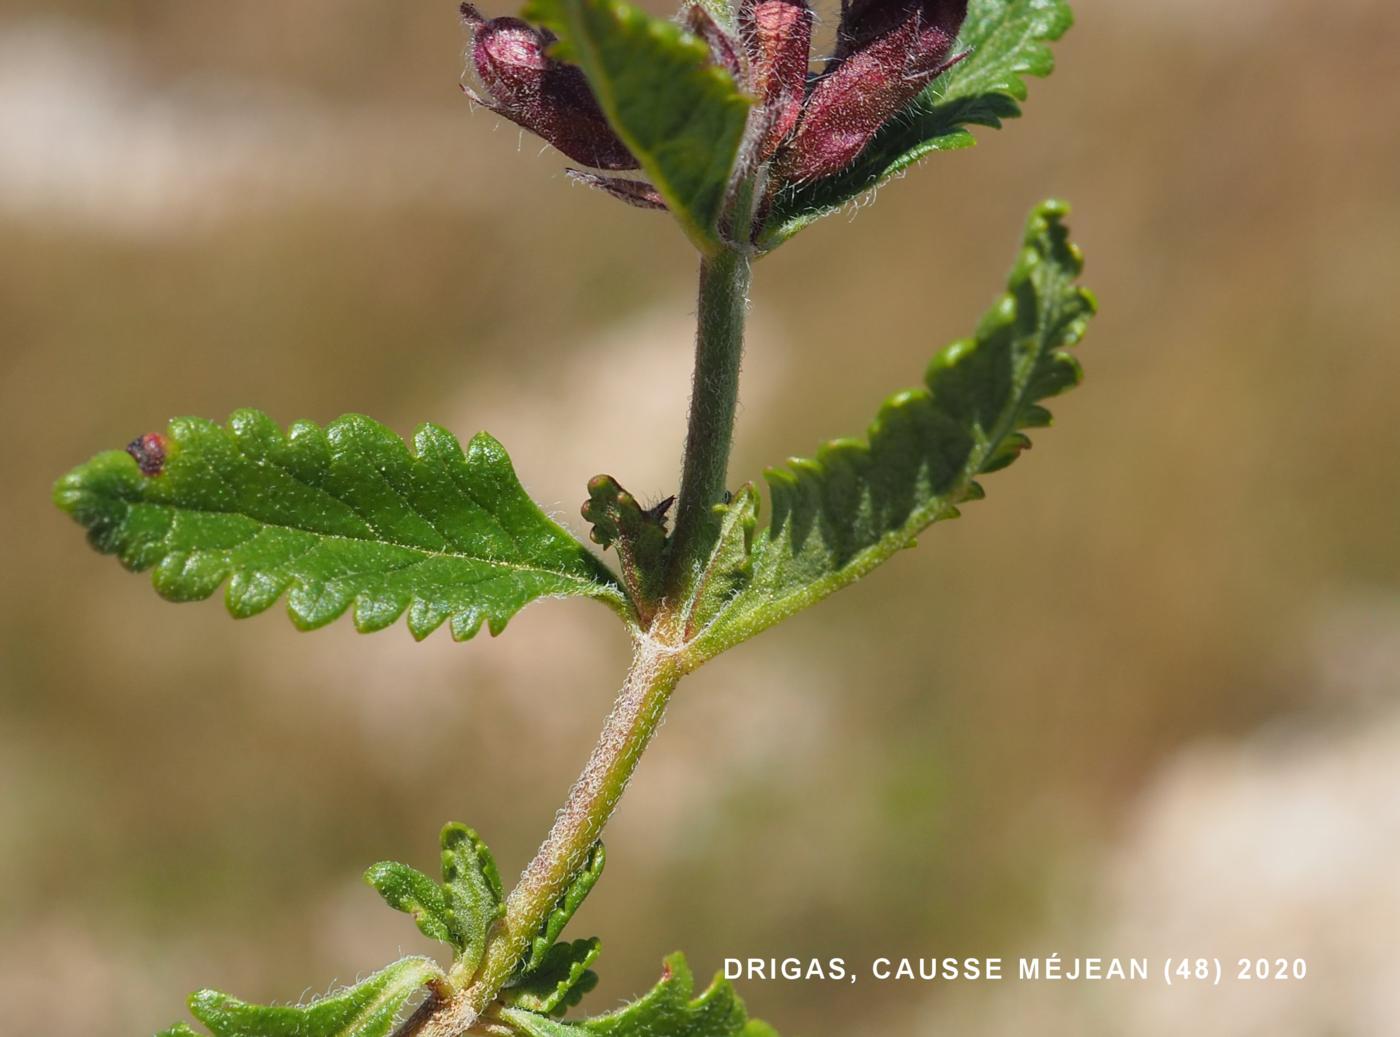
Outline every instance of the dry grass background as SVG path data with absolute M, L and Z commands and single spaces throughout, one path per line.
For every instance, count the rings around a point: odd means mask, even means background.
M 609 873 L 578 921 L 607 946 L 598 1006 L 649 984 L 661 955 L 679 946 L 707 973 L 726 955 L 1144 953 L 1299 954 L 1315 959 L 1308 984 L 1240 1002 L 1188 991 L 745 984 L 746 999 L 787 1033 L 1140 1034 L 1386 1034 L 1400 1006 L 1384 978 L 1397 947 L 1397 814 L 1400 605 L 1396 272 L 1400 269 L 1400 86 L 1392 67 L 1400 15 L 1382 2 L 1145 5 L 1082 0 L 1055 77 L 1034 85 L 1026 121 L 885 188 L 877 206 L 816 226 L 760 265 L 734 479 L 864 425 L 885 393 L 916 380 L 933 348 L 962 334 L 999 289 L 1026 208 L 1047 193 L 1069 197 L 1103 312 L 1082 351 L 1089 377 L 1022 465 L 989 481 L 990 498 L 858 587 L 714 664 L 687 685 L 612 829 Z M 526 860 L 590 746 L 625 661 L 626 644 L 603 609 L 557 602 L 528 609 L 499 640 L 413 644 L 403 627 L 362 639 L 345 622 L 308 637 L 274 612 L 236 625 L 213 603 L 176 609 L 90 551 L 46 499 L 51 480 L 84 457 L 185 412 L 216 417 L 255 404 L 282 422 L 364 410 L 407 434 L 420 419 L 499 436 L 534 495 L 573 524 L 585 479 L 603 469 L 657 498 L 672 490 L 685 406 L 693 262 L 673 227 L 566 184 L 557 160 L 459 98 L 462 41 L 449 3 L 0 0 L 0 480 L 5 592 L 0 601 L 0 1001 L 15 1032 L 146 1034 L 179 1016 L 182 992 L 210 984 L 256 999 L 296 999 L 426 945 L 357 880 L 365 864 L 391 856 L 430 866 L 437 826 L 454 817 L 481 829 L 510 873 Z

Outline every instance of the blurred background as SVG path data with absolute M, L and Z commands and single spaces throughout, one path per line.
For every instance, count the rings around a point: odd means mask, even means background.
M 759 265 L 733 480 L 865 425 L 885 394 L 916 381 L 933 349 L 965 333 L 1001 287 L 1028 207 L 1047 194 L 1068 197 L 1103 311 L 1081 351 L 1087 384 L 1055 407 L 1059 424 L 966 515 L 856 587 L 724 658 L 687 682 L 609 833 L 609 873 L 579 916 L 576 933 L 605 939 L 597 1010 L 652 983 L 662 954 L 683 947 L 701 975 L 729 956 L 1034 955 L 1306 957 L 1306 982 L 1191 989 L 1101 984 L 741 983 L 750 1007 L 792 1037 L 805 1034 L 1365 1035 L 1394 1033 L 1400 924 L 1400 476 L 1398 472 L 1400 87 L 1393 60 L 1400 13 L 1381 1 L 1134 4 L 1076 0 L 1079 25 L 1058 48 L 1060 71 L 1032 87 L 1027 118 L 884 188 L 876 206 L 820 223 Z M 0 600 L 0 1000 L 14 1032 L 146 1035 L 180 1017 L 185 991 L 212 985 L 254 1000 L 296 1000 L 430 945 L 359 881 L 364 866 L 387 857 L 433 868 L 438 827 L 459 818 L 483 832 L 509 875 L 527 861 L 591 746 L 628 657 L 624 636 L 604 608 L 556 601 L 528 608 L 499 640 L 413 642 L 404 628 L 358 637 L 346 619 L 314 635 L 297 634 L 279 609 L 235 624 L 217 601 L 175 608 L 85 544 L 47 495 L 66 468 L 185 412 L 217 418 L 252 404 L 284 424 L 363 410 L 408 435 L 422 419 L 501 438 L 533 495 L 576 531 L 585 480 L 603 470 L 655 500 L 674 490 L 687 393 L 695 263 L 670 223 L 569 184 L 560 159 L 459 95 L 464 40 L 452 4 L 357 0 L 0 0 L 0 401 L 4 593 Z

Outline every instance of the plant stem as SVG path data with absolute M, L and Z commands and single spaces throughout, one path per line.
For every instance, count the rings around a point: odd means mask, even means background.
M 713 506 L 723 501 L 737 402 L 750 271 L 750 256 L 727 248 L 702 260 L 700 273 L 695 362 L 685 454 L 674 529 L 669 548 L 667 600 L 685 600 L 708 555 L 720 523 Z
M 489 935 L 484 956 L 474 975 L 449 972 L 447 985 L 459 992 L 444 999 L 432 998 L 399 1029 L 398 1037 L 461 1037 L 496 999 L 551 910 L 567 888 L 613 812 L 659 723 L 673 688 L 690 666 L 678 633 L 659 621 L 650 633 L 640 633 L 632 666 L 599 740 L 547 836 L 506 901 L 505 915 Z M 700 268 L 695 367 L 681 485 L 667 564 L 667 601 L 684 602 L 703 567 L 720 524 L 713 507 L 724 499 L 737 399 L 750 271 L 750 256 L 734 248 L 703 257 Z
M 685 667 L 676 650 L 644 637 L 639 643 L 629 673 L 599 740 L 545 840 L 507 899 L 505 916 L 491 934 L 484 958 L 475 976 L 448 975 L 455 984 L 471 984 L 419 1023 L 414 1031 L 428 1037 L 458 1037 L 492 1003 L 597 839 L 617 804 L 643 752 L 658 727 L 667 702 Z

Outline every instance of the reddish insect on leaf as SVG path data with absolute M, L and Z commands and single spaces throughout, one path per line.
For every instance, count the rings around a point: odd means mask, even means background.
M 161 434 L 151 433 L 134 438 L 124 449 L 136 462 L 141 473 L 148 478 L 162 475 L 166 459 L 166 440 Z

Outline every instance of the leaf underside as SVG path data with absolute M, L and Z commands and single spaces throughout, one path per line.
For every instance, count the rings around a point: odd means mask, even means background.
M 695 637 L 695 649 L 702 658 L 711 657 L 859 578 L 911 543 L 930 523 L 958 515 L 958 505 L 983 496 L 976 478 L 1009 465 L 1031 443 L 1022 430 L 1047 426 L 1052 416 L 1038 403 L 1079 383 L 1080 366 L 1064 349 L 1078 343 L 1095 308 L 1092 295 L 1075 284 L 1084 260 L 1064 228 L 1065 206 L 1049 201 L 1034 211 L 1006 293 L 983 319 L 974 337 L 951 345 L 933 359 L 922 387 L 897 394 L 883 405 L 865 440 L 847 439 L 827 443 L 813 460 L 797 460 L 765 473 L 774 511 L 769 525 L 757 535 L 743 566 L 730 564 L 729 576 L 738 588 Z M 744 494 L 728 507 L 746 509 L 749 522 L 757 509 L 757 495 Z
M 320 628 L 350 608 L 360 631 L 382 630 L 406 613 L 411 634 L 420 640 L 446 621 L 455 639 L 470 639 L 484 623 L 497 634 L 517 611 L 540 596 L 596 597 L 626 616 L 629 610 L 617 579 L 584 546 L 546 516 L 526 495 L 501 444 L 483 432 L 472 439 L 465 453 L 450 432 L 428 423 L 417 430 L 412 453 L 395 433 L 368 418 L 350 414 L 323 428 L 300 421 L 285 434 L 262 413 L 236 411 L 225 427 L 197 418 L 175 418 L 165 434 L 163 469 L 146 475 L 126 452 L 107 451 L 69 473 L 55 486 L 55 502 L 87 529 L 91 544 L 136 572 L 152 568 L 155 590 L 172 601 L 203 600 L 227 581 L 225 597 L 229 612 L 240 618 L 262 612 L 285 594 L 291 619 L 302 629 Z
M 354 986 L 302 1006 L 254 1005 L 212 990 L 200 991 L 189 998 L 190 1011 L 214 1037 L 387 1037 L 411 1000 L 423 990 L 425 984 L 443 975 L 435 963 L 425 958 L 405 958 Z M 183 1023 L 164 1031 L 159 1037 L 198 1037 L 197 1031 Z
M 369 868 L 365 877 L 393 908 L 410 913 L 426 935 L 453 945 L 454 963 L 448 975 L 427 958 L 405 958 L 354 986 L 300 1006 L 254 1005 L 208 989 L 189 998 L 190 1011 L 214 1037 L 387 1037 L 417 996 L 431 996 L 434 1010 L 476 975 L 488 935 L 504 912 L 499 872 L 490 851 L 473 830 L 456 823 L 445 826 L 441 835 L 443 880 L 440 884 L 408 866 L 387 861 Z M 591 967 L 601 951 L 597 938 L 560 941 L 558 937 L 601 874 L 606 856 L 598 842 L 580 865 L 511 978 L 471 1032 L 540 1037 L 776 1037 L 764 1023 L 748 1020 L 743 1004 L 727 981 L 717 975 L 708 990 L 693 998 L 693 978 L 682 954 L 667 957 L 661 980 L 645 995 L 615 1011 L 575 1021 L 561 1019 L 598 981 Z M 201 1037 L 196 1030 L 181 1022 L 158 1037 Z
M 954 53 L 970 52 L 964 60 L 936 79 L 906 110 L 886 124 L 849 167 L 832 177 L 786 187 L 775 199 L 759 243 L 770 250 L 816 220 L 833 213 L 934 152 L 963 149 L 976 143 L 970 126 L 1000 128 L 1004 120 L 1018 117 L 1029 90 L 1023 76 L 1047 77 L 1055 68 L 1050 43 L 1061 38 L 1074 22 L 1068 0 L 971 0 Z
M 666 959 L 661 980 L 645 995 L 616 1011 L 574 1022 L 565 1022 L 515 1007 L 505 1007 L 498 1016 L 522 1037 L 775 1037 L 774 1031 L 764 1023 L 749 1019 L 742 1001 L 728 982 L 717 975 L 707 990 L 693 998 L 694 980 L 683 955 L 676 952 Z
M 489 928 L 503 915 L 503 891 L 495 860 L 480 837 L 469 827 L 455 823 L 444 826 L 440 839 L 443 880 L 440 884 L 426 875 L 402 863 L 387 861 L 373 865 L 365 872 L 365 881 L 379 892 L 389 906 L 409 914 L 424 935 L 453 947 L 455 964 L 461 964 L 469 974 L 475 971 L 484 951 Z
M 610 124 L 640 162 L 646 174 L 697 247 L 708 253 L 717 246 L 717 227 L 731 171 L 743 135 L 751 100 L 739 90 L 730 74 L 712 64 L 705 44 L 670 21 L 654 18 L 622 0 L 530 0 L 524 16 L 544 25 L 560 37 L 554 55 L 580 65 Z
M 576 1003 L 597 984 L 597 976 L 589 968 L 601 951 L 597 937 L 553 944 L 537 967 L 504 993 L 504 998 L 511 1006 L 543 1015 L 561 1014 Z

